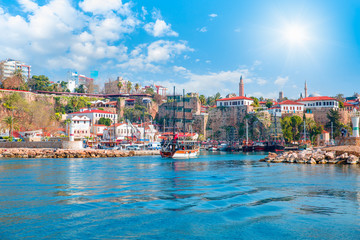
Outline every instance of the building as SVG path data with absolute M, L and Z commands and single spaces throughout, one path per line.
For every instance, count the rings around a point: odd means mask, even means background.
M 286 100 L 277 104 L 280 106 L 281 112 L 288 113 L 292 113 L 301 112 L 301 114 L 304 110 L 304 104 L 297 102 L 289 100 Z
M 333 108 L 338 109 L 339 107 L 339 102 L 337 99 L 325 96 L 318 96 L 314 97 L 306 97 L 297 101 L 297 102 L 301 103 L 305 105 L 305 109 L 324 108 Z
M 111 119 L 111 121 L 116 123 L 117 121 L 117 114 L 106 111 L 95 109 L 90 109 L 92 110 L 86 109 L 82 109 L 78 112 L 70 113 L 67 115 L 72 116 L 85 116 L 89 118 L 91 123 L 91 125 L 98 124 L 99 119 L 102 118 L 107 118 Z
M 91 127 L 91 133 L 99 138 L 103 138 L 104 130 L 108 128 L 108 126 L 100 124 L 93 124 Z
M 146 92 L 146 89 L 151 88 L 155 91 L 154 92 L 164 97 L 166 96 L 167 88 L 164 87 L 159 85 L 157 85 L 153 84 L 149 86 L 145 86 L 144 89 Z
M 219 107 L 234 107 L 239 106 L 252 105 L 254 102 L 254 100 L 250 98 L 241 96 L 238 97 L 226 98 L 216 100 L 216 106 Z
M 138 124 L 121 123 L 117 123 L 117 124 L 109 126 L 108 128 L 104 129 L 104 133 L 103 138 L 106 140 L 128 140 L 141 141 L 152 142 L 157 140 L 156 134 L 158 133 L 153 124 L 148 123 Z
M 116 77 L 118 78 L 114 81 L 112 81 L 109 79 L 110 80 L 106 83 L 104 85 L 105 94 L 112 94 L 127 93 L 127 82 L 129 82 L 125 80 L 121 77 Z M 121 84 L 121 88 L 119 88 L 119 83 Z
M 0 75 L 2 79 L 0 79 L 1 80 L 3 80 L 7 78 L 12 76 L 16 70 L 21 70 L 22 72 L 23 77 L 27 80 L 29 80 L 31 76 L 31 66 L 19 61 L 11 59 L 7 59 L 7 60 L 1 62 L 0 65 Z
M 279 97 L 278 102 L 280 102 L 284 100 L 284 95 L 283 91 L 280 91 L 279 93 Z
M 239 95 L 240 97 L 244 97 L 245 96 L 244 93 L 244 84 L 242 76 L 240 77 L 239 90 Z
M 82 115 L 84 116 L 78 115 L 69 115 L 68 117 L 72 122 L 73 127 L 74 131 L 74 137 L 77 138 L 81 138 L 90 137 L 90 128 L 91 122 L 89 117 Z M 69 135 L 70 128 L 69 125 L 66 129 L 67 135 Z
M 304 97 L 307 98 L 308 97 L 307 92 L 307 84 L 305 80 L 304 94 Z
M 92 93 L 98 92 L 98 86 L 96 85 L 94 85 L 94 79 L 81 74 L 76 73 L 78 72 L 73 72 L 69 71 L 67 74 L 67 87 L 70 91 L 71 92 L 75 92 L 75 88 L 79 87 L 80 85 L 84 85 L 87 90 L 87 92 Z

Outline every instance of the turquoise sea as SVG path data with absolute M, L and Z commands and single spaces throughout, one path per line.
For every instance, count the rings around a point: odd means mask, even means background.
M 241 153 L 231 154 L 214 153 L 201 156 L 197 159 L 187 160 L 162 159 L 156 156 L 121 158 L 67 159 L 0 159 L 0 239 L 360 239 L 360 166 L 340 165 L 319 165 L 269 164 L 257 161 L 264 155 L 245 154 Z

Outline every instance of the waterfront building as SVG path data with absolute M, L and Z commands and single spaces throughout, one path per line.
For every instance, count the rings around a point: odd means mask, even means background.
M 2 79 L 0 79 L 0 80 L 4 80 L 5 79 L 12 76 L 16 70 L 21 70 L 22 72 L 23 77 L 27 80 L 29 80 L 31 76 L 31 66 L 17 60 L 9 59 L 6 60 L 1 62 L 0 63 L 0 75 Z
M 289 100 L 286 100 L 279 103 L 278 104 L 281 110 L 281 112 L 290 113 L 303 112 L 304 110 L 304 104 L 297 102 Z
M 104 141 L 105 140 L 126 140 L 143 141 L 152 142 L 157 140 L 156 136 L 158 132 L 157 131 L 154 126 L 150 123 L 136 124 L 122 123 L 118 123 L 110 126 L 104 129 L 103 134 Z
M 339 107 L 339 101 L 336 99 L 331 97 L 323 96 L 316 96 L 312 97 L 306 97 L 297 101 L 298 102 L 304 104 L 306 109 L 309 108 L 309 109 L 318 108 L 333 108 L 338 109 Z
M 91 127 L 91 133 L 99 138 L 103 138 L 104 130 L 108 128 L 108 126 L 101 124 L 93 124 Z
M 103 118 L 107 118 L 111 119 L 112 123 L 117 122 L 117 114 L 111 112 L 95 109 L 91 109 L 91 110 L 84 108 L 86 109 L 82 109 L 78 112 L 71 113 L 67 114 L 71 117 L 72 116 L 78 115 L 76 116 L 85 116 L 89 118 L 91 122 L 91 125 L 98 124 L 99 119 L 103 117 Z
M 242 96 L 238 96 L 240 97 L 225 98 L 216 100 L 216 106 L 219 107 L 231 107 L 244 106 L 248 106 L 253 104 L 254 102 L 254 100 L 250 98 Z
M 91 122 L 89 117 L 82 115 L 71 115 L 67 117 L 72 121 L 74 132 L 74 137 L 77 138 L 81 138 L 90 137 L 90 128 Z M 67 135 L 69 135 L 69 125 L 66 129 Z
M 277 105 L 278 106 L 271 107 L 267 110 L 270 115 L 272 116 L 281 117 L 282 115 L 281 111 L 281 107 Z

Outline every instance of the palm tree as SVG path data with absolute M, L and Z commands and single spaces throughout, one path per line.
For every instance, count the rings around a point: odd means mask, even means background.
M 127 87 L 126 85 L 128 92 L 129 94 L 132 88 L 132 84 L 129 80 L 127 83 Z
M 140 87 L 140 86 L 137 82 L 135 85 L 135 89 L 136 93 L 137 93 Z
M 12 116 L 8 116 L 3 119 L 3 121 L 6 125 L 8 130 L 9 129 L 10 129 L 9 136 L 11 139 L 12 135 L 13 129 L 17 129 L 17 119 Z
M 205 105 L 206 103 L 206 99 L 204 95 L 200 95 L 199 98 L 200 101 L 202 105 Z
M 117 84 L 117 86 L 120 94 L 120 92 L 123 86 L 123 84 L 120 80 Z

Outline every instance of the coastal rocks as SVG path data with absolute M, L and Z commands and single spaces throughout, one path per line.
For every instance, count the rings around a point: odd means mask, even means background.
M 326 151 L 319 149 L 315 150 L 311 150 L 295 151 L 284 152 L 280 154 L 273 153 L 269 153 L 269 155 L 260 161 L 264 162 L 273 163 L 288 163 L 309 164 L 360 164 L 359 156 L 345 152 L 341 152 L 337 153 L 336 151 Z
M 0 158 L 96 158 L 119 157 L 129 157 L 133 156 L 156 155 L 160 155 L 159 151 L 153 150 L 128 151 L 114 150 L 96 150 L 92 149 L 76 150 L 52 149 L 37 149 L 21 148 L 15 149 L 0 149 Z

